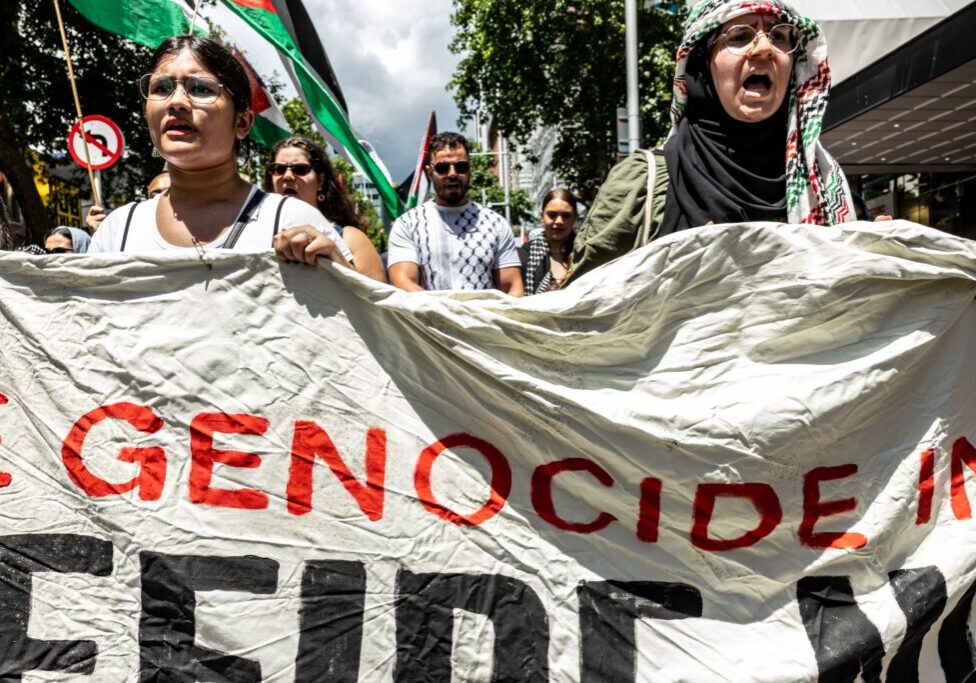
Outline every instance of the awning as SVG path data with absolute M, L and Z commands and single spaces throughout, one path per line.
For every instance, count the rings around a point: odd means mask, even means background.
M 860 21 L 844 20 L 842 24 L 862 24 L 865 36 L 859 43 L 852 33 L 847 40 L 855 46 L 862 45 L 865 52 L 864 67 L 841 81 L 835 80 L 824 124 L 823 142 L 849 174 L 976 170 L 976 2 L 961 3 L 927 0 L 926 6 L 964 4 L 961 9 L 937 22 L 872 63 L 868 63 L 875 39 L 876 22 L 868 17 Z M 839 33 L 833 37 L 828 33 L 832 71 Z M 820 0 L 816 4 L 826 9 L 835 3 Z M 897 8 L 901 3 L 871 3 Z M 831 20 L 823 19 L 824 31 L 828 30 Z M 838 61 L 840 71 L 846 67 L 842 57 Z M 895 37 L 888 45 L 899 45 Z

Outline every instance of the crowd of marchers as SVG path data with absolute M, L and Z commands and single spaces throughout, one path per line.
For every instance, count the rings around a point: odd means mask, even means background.
M 255 120 L 247 74 L 232 54 L 215 40 L 189 35 L 171 37 L 158 46 L 138 84 L 150 137 L 166 168 L 146 189 L 146 198 L 107 212 L 95 205 L 85 219 L 89 229 L 58 227 L 46 235 L 43 244 L 19 248 L 37 253 L 129 253 L 273 249 L 281 260 L 315 265 L 320 257 L 406 291 L 496 289 L 514 297 L 557 290 L 596 267 L 664 235 L 709 224 L 759 221 L 829 225 L 866 218 L 856 207 L 841 168 L 820 144 L 819 133 L 830 85 L 826 43 L 819 26 L 784 1 L 703 0 L 691 9 L 676 59 L 670 133 L 662 147 L 637 151 L 613 169 L 579 226 L 577 198 L 567 188 L 552 189 L 541 205 L 542 232 L 519 246 L 506 218 L 468 197 L 471 168 L 467 138 L 451 131 L 432 136 L 425 168 L 433 189 L 431 198 L 400 216 L 390 229 L 388 253 L 378 254 L 324 149 L 309 138 L 291 137 L 275 145 L 260 188 L 242 178 L 237 155 Z M 9 220 L 0 199 L 0 247 L 11 249 Z

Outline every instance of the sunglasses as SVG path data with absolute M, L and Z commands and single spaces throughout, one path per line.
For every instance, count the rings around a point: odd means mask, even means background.
M 306 163 L 270 163 L 267 168 L 270 174 L 275 177 L 279 177 L 284 175 L 290 169 L 295 176 L 304 176 L 308 174 L 313 170 L 313 165 Z
M 57 247 L 58 248 L 45 249 L 46 254 L 57 254 L 70 253 L 74 253 L 73 248 Z
M 216 101 L 225 87 L 216 80 L 208 77 L 190 77 L 183 79 L 175 79 L 169 76 L 154 76 L 149 73 L 140 78 L 139 83 L 140 91 L 143 97 L 148 100 L 161 101 L 166 100 L 174 94 L 178 85 L 182 86 L 187 97 L 196 104 L 210 104 Z
M 432 169 L 439 175 L 444 175 L 448 174 L 452 166 L 457 174 L 467 174 L 470 170 L 470 163 L 467 161 L 459 161 L 457 162 L 439 162 L 432 165 Z

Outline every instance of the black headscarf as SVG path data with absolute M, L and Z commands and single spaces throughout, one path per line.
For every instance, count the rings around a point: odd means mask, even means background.
M 686 80 L 688 95 L 687 109 L 675 132 L 663 147 L 670 180 L 662 225 L 658 234 L 663 235 L 712 222 L 782 221 L 786 219 L 786 131 L 788 119 L 788 94 L 778 111 L 766 121 L 747 123 L 735 120 L 725 111 L 715 91 L 704 47 L 700 46 L 689 58 Z

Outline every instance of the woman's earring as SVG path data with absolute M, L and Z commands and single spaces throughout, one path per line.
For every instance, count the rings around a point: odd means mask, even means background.
M 324 202 L 326 198 L 326 197 L 321 191 L 317 196 L 317 200 L 320 202 Z

